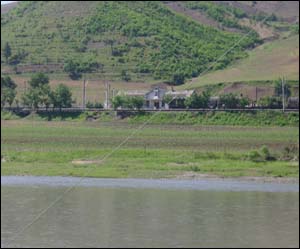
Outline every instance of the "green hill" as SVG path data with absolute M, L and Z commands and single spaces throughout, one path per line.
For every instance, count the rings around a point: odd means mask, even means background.
M 12 54 L 7 62 L 2 51 L 1 58 L 2 73 L 24 73 L 44 70 L 48 72 L 63 73 L 64 69 L 74 71 L 73 77 L 81 73 L 91 73 L 98 78 L 131 80 L 136 81 L 158 80 L 176 83 L 181 83 L 183 77 L 188 78 L 195 77 L 207 69 L 208 65 L 218 58 L 243 36 L 243 31 L 235 33 L 219 30 L 199 23 L 168 8 L 164 3 L 155 1 L 64 1 L 28 1 L 20 3 L 6 14 L 1 15 L 1 52 L 7 42 L 11 45 Z M 234 61 L 247 56 L 246 50 L 255 47 L 260 41 L 256 32 L 252 32 L 248 37 L 244 39 L 237 47 L 225 56 L 215 65 L 214 69 L 220 69 L 224 68 Z
M 299 35 L 295 35 L 284 39 L 282 39 L 267 43 L 260 46 L 249 52 L 249 56 L 246 58 L 238 61 L 224 70 L 218 70 L 193 79 L 180 87 L 185 88 L 190 88 L 192 89 L 202 87 L 208 85 L 214 85 L 220 83 L 245 82 L 256 81 L 270 81 L 275 80 L 284 75 L 289 80 L 295 80 L 299 81 Z

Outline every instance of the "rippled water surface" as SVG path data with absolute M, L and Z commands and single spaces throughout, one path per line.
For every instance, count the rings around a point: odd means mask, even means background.
M 79 179 L 57 177 L 53 178 L 45 177 L 1 177 L 1 247 L 158 247 L 299 247 L 299 184 L 278 184 L 215 180 L 184 181 L 168 180 L 138 180 L 88 179 L 83 182 L 60 201 L 28 229 L 12 242 L 10 240 L 16 233 L 31 221 L 37 214 L 51 203 L 70 186 L 77 183 Z

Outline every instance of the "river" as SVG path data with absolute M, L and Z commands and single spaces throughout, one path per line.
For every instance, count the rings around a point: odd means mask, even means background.
M 79 183 L 79 178 L 63 177 L 1 177 L 1 247 L 299 247 L 299 184 L 259 183 L 252 181 L 222 180 L 213 179 L 203 180 L 153 180 L 131 179 L 86 179 Z M 79 185 L 66 195 L 54 206 L 31 226 L 16 237 L 13 237 L 68 188 L 75 184 Z

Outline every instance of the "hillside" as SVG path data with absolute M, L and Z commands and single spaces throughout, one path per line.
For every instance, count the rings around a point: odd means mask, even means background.
M 241 38 L 243 32 L 236 33 L 217 29 L 201 24 L 170 9 L 163 3 L 154 1 L 146 2 L 136 2 L 68 1 L 64 2 L 52 1 L 29 1 L 27 2 L 20 2 L 16 8 L 1 16 L 1 44 L 2 52 L 6 41 L 11 46 L 12 56 L 8 62 L 10 66 L 6 66 L 6 59 L 1 52 L 1 63 L 4 67 L 3 72 L 11 73 L 16 72 L 20 73 L 31 72 L 43 69 L 49 72 L 62 73 L 67 64 L 76 68 L 77 72 L 96 73 L 95 77 L 112 79 L 143 80 L 154 79 L 176 83 L 183 77 L 189 78 L 194 77 L 207 69 L 208 63 L 217 59 L 237 41 Z M 253 32 L 245 39 L 230 53 L 220 60 L 215 69 L 224 68 L 233 61 L 247 56 L 246 50 L 255 46 L 260 42 L 257 33 Z
M 15 2 L 10 3 L 1 5 L 1 14 L 4 14 L 8 12 L 17 6 L 18 2 L 19 1 L 15 1 Z
M 40 2 L 16 2 L 7 9 L 2 8 L 1 23 L 1 49 L 8 41 L 12 48 L 12 55 L 8 66 L 1 52 L 1 73 L 11 75 L 18 85 L 18 95 L 24 92 L 25 82 L 28 81 L 33 72 L 40 71 L 48 72 L 50 76 L 50 85 L 55 86 L 59 83 L 64 83 L 71 88 L 77 104 L 81 104 L 82 80 L 71 79 L 64 68 L 71 61 L 80 71 L 85 71 L 84 75 L 89 81 L 87 88 L 87 101 L 105 101 L 105 81 L 110 82 L 112 89 L 123 90 L 147 90 L 157 83 L 179 81 L 185 76 L 186 84 L 180 86 L 179 89 L 203 89 L 209 86 L 217 94 L 224 92 L 242 93 L 254 99 L 259 85 L 259 97 L 273 94 L 273 80 L 282 75 L 293 81 L 293 94 L 297 96 L 299 76 L 299 28 L 298 23 L 299 3 L 291 1 L 221 1 L 205 2 L 187 1 L 137 2 L 99 2 L 89 1 L 58 2 L 54 1 Z M 221 61 L 205 75 L 201 75 L 209 66 L 217 58 L 249 30 L 253 35 Z M 261 19 L 273 17 L 262 25 Z
M 196 88 L 207 85 L 213 84 L 233 82 L 238 82 L 270 80 L 275 80 L 284 74 L 288 80 L 299 80 L 299 34 L 286 39 L 282 39 L 267 43 L 260 46 L 249 52 L 249 56 L 246 58 L 238 61 L 226 69 L 215 71 L 193 79 L 180 87 L 187 88 Z

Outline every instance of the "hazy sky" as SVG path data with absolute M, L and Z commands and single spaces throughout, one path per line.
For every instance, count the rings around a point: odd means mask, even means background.
M 15 1 L 1 1 L 1 5 L 4 4 L 10 3 Z

